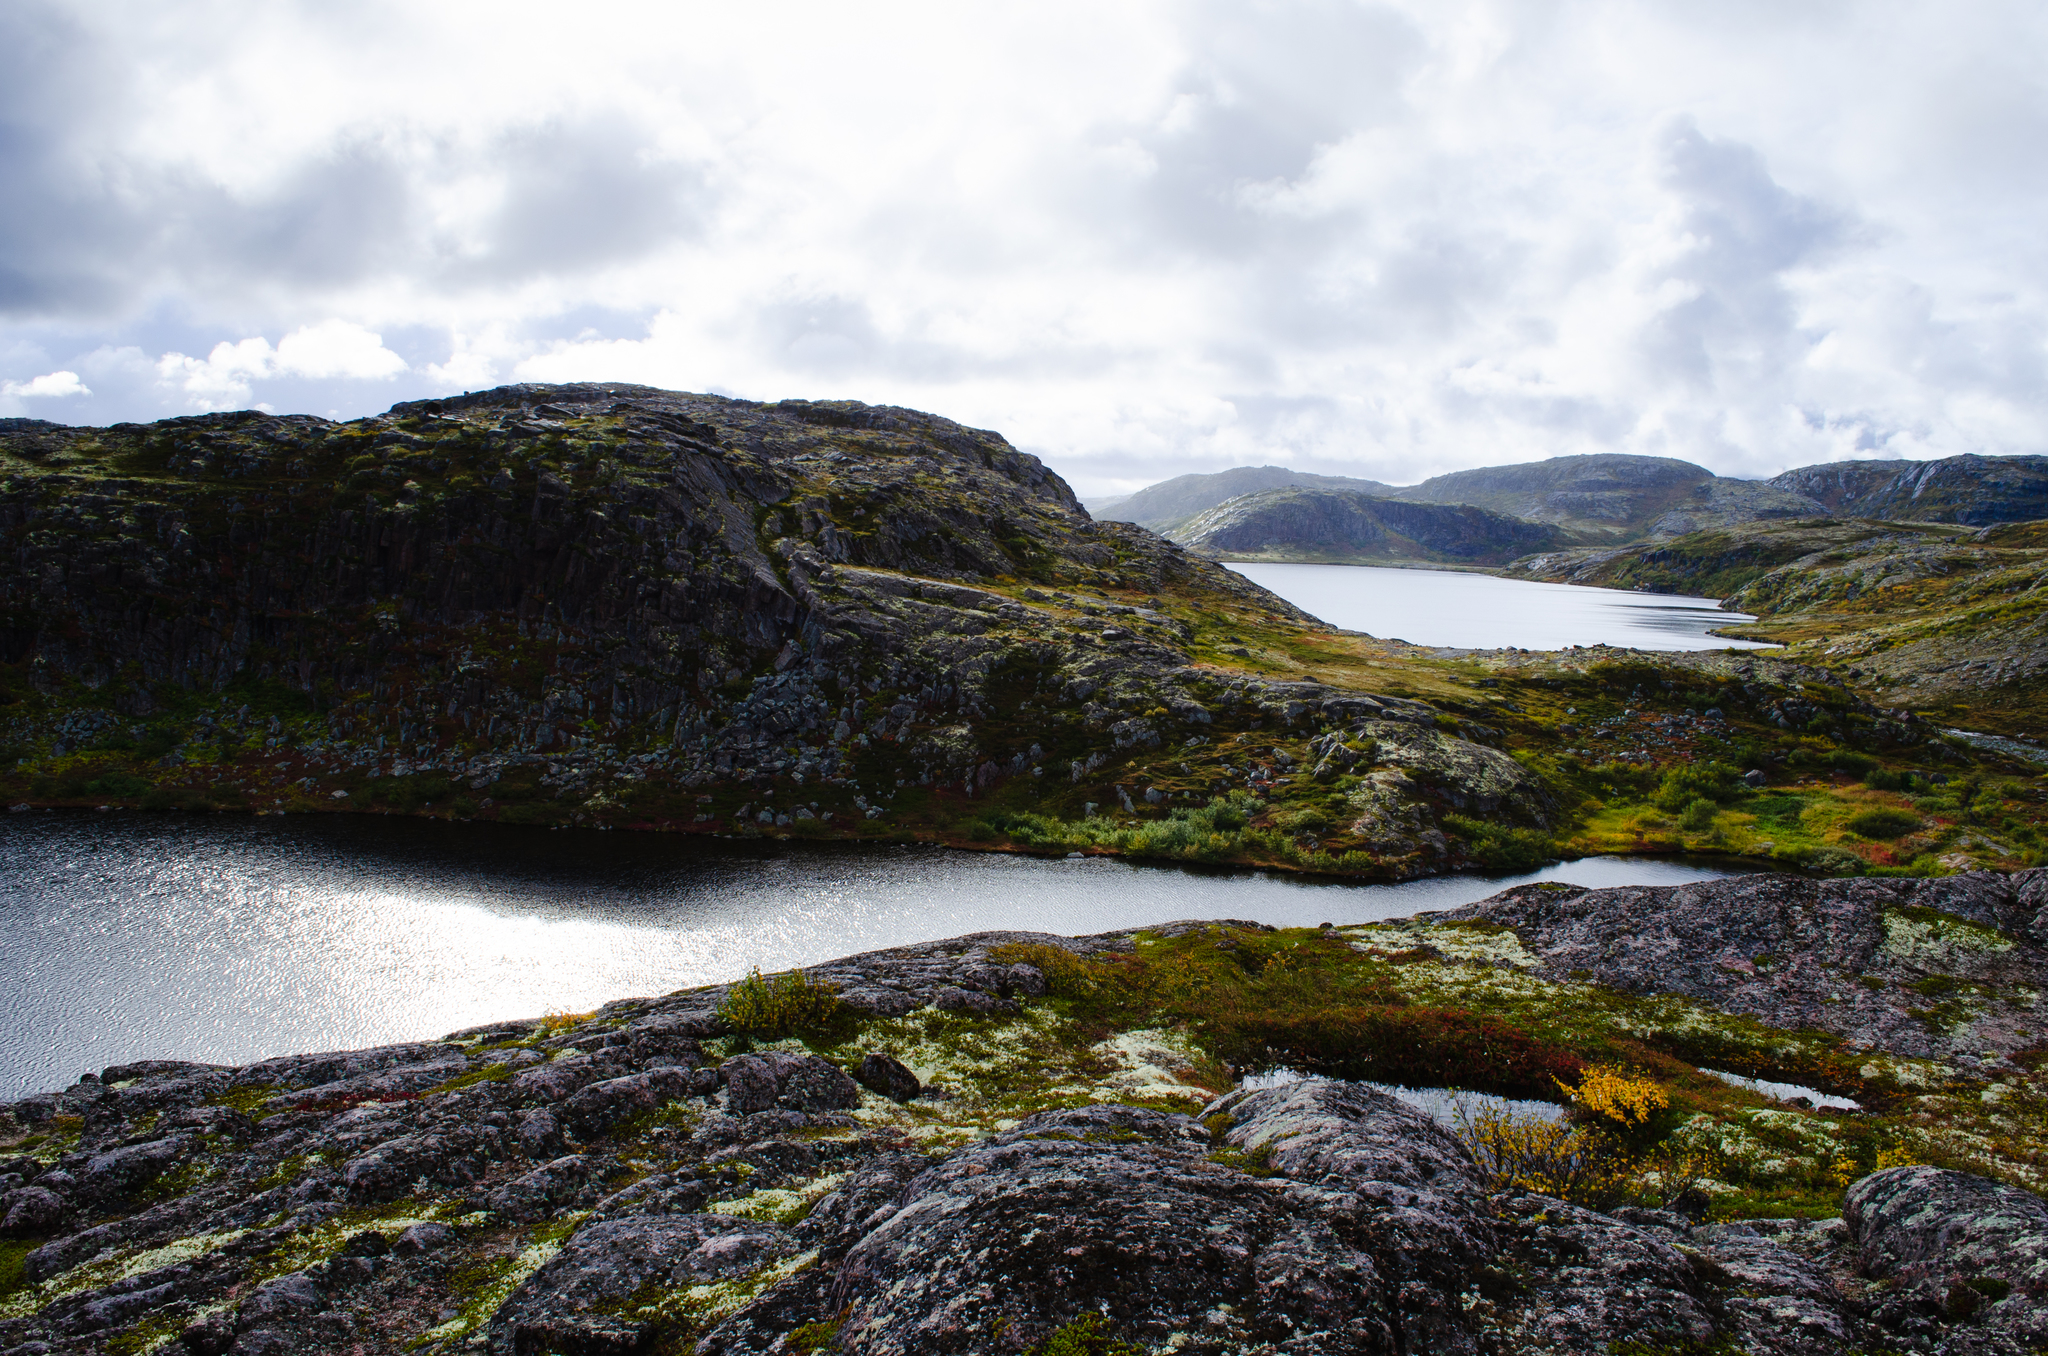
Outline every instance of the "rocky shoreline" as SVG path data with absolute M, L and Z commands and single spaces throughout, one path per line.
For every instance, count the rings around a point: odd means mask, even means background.
M 767 1352 L 2022 1352 L 2048 1340 L 2048 1218 L 2036 1182 L 2048 871 L 1919 882 L 1746 877 L 1667 889 L 1521 888 L 1458 912 L 1381 925 L 1287 932 L 1214 920 L 1082 938 L 992 932 L 847 958 L 809 971 L 470 1029 L 435 1041 L 221 1067 L 143 1060 L 13 1104 L 0 1113 L 0 1353 Z M 1509 1087 L 1504 1049 L 1565 1073 L 1602 1059 L 1654 1081 L 1673 1108 L 1655 1133 L 1714 1155 L 1712 1173 L 1675 1192 L 1653 1174 L 1594 1206 L 1492 1175 L 1467 1132 L 1380 1088 L 1418 1081 L 1412 1049 L 1471 1029 L 1495 1032 L 1467 1054 L 1468 1087 Z M 1858 1092 L 1854 1113 L 1776 1102 L 1703 1072 L 1709 1064 Z M 1335 1075 L 1239 1087 L 1238 1072 L 1282 1059 Z M 1375 1048 L 1368 1033 L 1398 1019 L 1403 1037 Z

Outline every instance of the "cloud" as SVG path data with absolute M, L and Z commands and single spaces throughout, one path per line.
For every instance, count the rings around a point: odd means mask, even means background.
M 2026 59 L 2048 41 L 2048 12 L 2011 0 L 1969 7 L 1659 6 L 1616 0 L 1211 0 L 977 8 L 907 0 L 856 9 L 824 2 L 675 12 L 650 0 L 618 0 L 567 26 L 537 0 L 335 7 L 281 0 L 254 22 L 121 0 L 88 7 L 21 0 L 0 12 L 0 371 L 77 371 L 93 391 L 65 409 L 111 420 L 256 401 L 359 414 L 391 401 L 514 379 L 612 378 L 759 397 L 840 396 L 920 406 L 1006 433 L 1094 493 L 1250 460 L 1403 482 L 1473 464 L 1592 451 L 1658 452 L 1751 476 L 1830 456 L 2040 450 L 2048 441 L 2048 260 L 2037 240 L 2048 180 L 2022 171 L 2048 120 L 2048 91 Z
M 329 320 L 288 333 L 274 348 L 260 335 L 233 343 L 222 341 L 202 361 L 178 352 L 166 353 L 156 364 L 159 383 L 182 391 L 195 409 L 214 409 L 249 401 L 255 381 L 280 376 L 317 379 L 384 380 L 409 370 L 404 358 L 384 347 L 381 336 L 342 320 Z
M 74 371 L 60 370 L 39 376 L 25 382 L 6 381 L 0 384 L 0 396 L 15 398 L 46 398 L 65 397 L 92 394 Z

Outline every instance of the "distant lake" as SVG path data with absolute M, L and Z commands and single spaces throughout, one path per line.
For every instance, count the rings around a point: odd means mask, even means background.
M 610 999 L 665 992 L 922 940 L 993 929 L 1091 933 L 1191 917 L 1244 919 L 1283 925 L 1348 924 L 1461 906 L 1523 879 L 1560 879 L 1592 886 L 1683 883 L 1745 868 L 1637 859 L 1587 859 L 1517 878 L 1448 877 L 1394 885 L 1361 885 L 1256 872 L 1191 871 L 1104 858 L 1069 860 L 915 847 L 782 844 L 360 816 L 265 818 L 125 812 L 0 812 L 0 1097 L 68 1084 L 82 1072 L 150 1056 L 241 1063 L 270 1055 L 427 1038 L 486 1021 L 590 1009 Z
M 1719 610 L 1716 599 L 1644 593 L 1519 580 L 1478 573 L 1365 566 L 1223 562 L 1288 601 L 1337 627 L 1428 646 L 1546 650 L 1599 644 L 1640 649 L 1676 651 L 1730 648 L 1771 648 L 1758 643 L 1708 635 L 1710 629 L 1756 620 L 1751 615 Z

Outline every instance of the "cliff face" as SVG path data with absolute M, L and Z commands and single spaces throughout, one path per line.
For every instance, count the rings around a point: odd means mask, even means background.
M 1284 488 L 1243 495 L 1183 523 L 1174 538 L 1199 554 L 1242 559 L 1274 558 L 1338 562 L 1407 561 L 1495 565 L 1526 553 L 1555 547 L 1565 538 L 1557 529 L 1466 505 L 1411 503 L 1352 491 L 1315 488 Z
M 1799 468 L 1776 477 L 1770 484 L 1820 500 L 1837 515 L 1906 521 L 1943 522 L 1983 526 L 2048 518 L 2048 456 L 1986 456 L 1966 454 L 1926 462 L 1862 461 Z

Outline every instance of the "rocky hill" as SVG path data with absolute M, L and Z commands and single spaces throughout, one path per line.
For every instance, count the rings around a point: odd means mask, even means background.
M 2048 1221 L 2038 1137 L 2048 874 L 1826 883 L 1768 875 L 1634 891 L 1527 885 L 1457 913 L 1366 926 L 1275 931 L 1252 923 L 1190 922 L 1088 938 L 989 933 L 847 958 L 809 972 L 610 1003 L 593 1013 L 509 1020 L 408 1045 L 274 1058 L 240 1068 L 140 1059 L 0 1110 L 0 1349 L 21 1353 L 501 1353 L 1119 1354 L 1742 1351 L 1815 1356 L 1912 1349 L 2017 1356 L 2048 1338 Z
M 1510 573 L 1543 580 L 1724 597 L 1724 607 L 1758 616 L 1758 624 L 1727 633 L 1788 643 L 1799 653 L 1844 666 L 1850 676 L 1887 702 L 1936 711 L 1971 728 L 2043 740 L 2048 734 L 2048 555 L 2048 522 L 2008 524 L 1978 530 L 1929 524 L 1842 519 L 1755 523 L 1619 548 L 1540 554 L 1512 564 Z
M 1620 454 L 1591 454 L 1450 473 L 1398 491 L 1402 498 L 1428 502 L 1470 504 L 1574 532 L 1591 541 L 1621 541 L 1645 534 L 1669 514 L 1693 517 L 1714 513 L 1747 517 L 1814 512 L 1813 506 L 1787 493 L 1748 482 L 1724 482 L 1702 467 L 1678 459 Z
M 1060 480 L 1000 438 L 926 414 L 843 402 L 762 404 L 599 384 L 505 389 L 345 423 L 251 412 L 98 429 L 16 424 L 0 435 L 0 804 L 188 811 L 385 813 L 688 833 L 931 841 L 1031 852 L 1104 852 L 1388 879 L 1480 866 L 1510 870 L 1581 852 L 1748 850 L 1807 869 L 1944 871 L 1975 863 L 2017 866 L 2038 849 L 2043 808 L 2001 758 L 1959 748 L 1836 670 L 1763 656 L 1435 651 L 1332 630 L 1234 574 L 1136 526 L 1090 521 Z M 1810 818 L 1767 830 L 1752 824 L 1723 777 L 1719 813 L 1685 817 L 1687 766 L 1732 759 L 1812 799 Z M 1877 790 L 1805 780 L 1839 753 L 1916 789 L 1923 827 L 1910 849 L 1845 827 Z M 1971 793 L 1931 792 L 1929 778 L 1968 771 Z
M 1095 506 L 1096 518 L 1133 522 L 1180 541 L 1175 531 L 1183 522 L 1238 496 L 1281 487 L 1317 487 L 1383 495 L 1393 493 L 1395 488 L 1369 479 L 1318 475 L 1270 465 L 1259 467 L 1240 467 L 1221 472 L 1183 475 Z
M 1768 483 L 1789 492 L 1818 500 L 1836 515 L 1904 521 L 1945 522 L 1981 526 L 2048 518 L 2048 456 L 1984 456 L 1967 454 L 1925 462 L 1857 461 L 1801 468 L 1781 474 Z
M 1246 560 L 1271 559 L 1340 563 L 1419 562 L 1497 565 L 1527 553 L 1557 547 L 1567 539 L 1555 528 L 1469 506 L 1411 503 L 1350 490 L 1290 487 L 1245 494 L 1182 522 L 1174 538 L 1196 553 L 1211 557 Z

